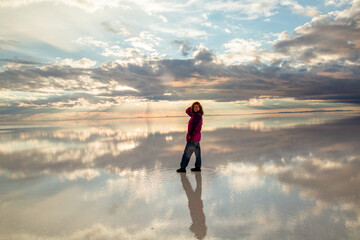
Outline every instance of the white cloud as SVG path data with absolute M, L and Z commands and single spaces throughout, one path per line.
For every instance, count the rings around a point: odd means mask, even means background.
M 92 45 L 96 47 L 104 48 L 108 47 L 108 43 L 104 41 L 97 40 L 92 37 L 88 36 L 89 37 L 81 37 L 74 41 L 74 43 L 80 44 L 83 45 Z
M 277 14 L 275 10 L 278 6 L 278 0 L 261 0 L 259 1 L 245 0 L 243 1 L 214 1 L 210 4 L 204 4 L 205 9 L 209 11 L 222 11 L 230 14 L 236 12 L 236 15 L 230 15 L 228 16 L 234 18 L 247 19 L 255 19 L 261 17 L 268 17 Z M 240 13 L 240 18 L 239 16 Z
M 77 7 L 82 9 L 86 11 L 93 12 L 97 10 L 102 9 L 106 7 L 120 7 L 121 5 L 122 0 L 114 0 L 110 1 L 106 0 L 80 0 L 82 1 L 76 0 L 2 0 L 0 3 L 0 7 L 18 7 L 22 6 L 27 5 L 44 2 L 50 2 L 58 4 L 58 3 L 63 4 L 65 4 L 72 7 Z
M 351 2 L 354 0 L 326 0 L 325 3 L 325 5 L 333 5 L 340 6 Z
M 248 40 L 236 38 L 223 45 L 226 49 L 225 54 L 221 54 L 217 56 L 217 59 L 226 64 L 227 65 L 246 62 L 254 61 L 258 59 L 259 55 L 262 50 L 258 48 L 262 45 L 262 42 L 253 40 L 252 39 Z
M 110 80 L 107 85 L 107 89 L 111 90 L 122 91 L 130 91 L 139 92 L 138 90 L 132 87 L 127 86 L 123 85 L 120 85 L 117 81 L 113 80 Z
M 62 66 L 70 66 L 74 68 L 90 68 L 96 65 L 96 61 L 91 60 L 87 58 L 83 58 L 77 61 L 69 58 L 67 58 L 56 62 L 55 65 Z
M 225 44 L 224 45 L 225 48 L 227 48 L 226 52 L 233 53 L 246 53 L 255 51 L 256 49 L 262 45 L 262 43 L 258 41 L 241 39 L 237 38 L 236 38 Z
M 165 23 L 169 22 L 168 21 L 168 20 L 165 16 L 161 15 L 157 16 Z
M 124 65 L 131 64 L 142 65 L 145 61 L 154 60 L 160 60 L 163 56 L 159 55 L 155 47 L 160 46 L 161 39 L 147 32 L 142 32 L 139 36 L 128 39 L 124 41 L 130 42 L 133 47 L 127 48 L 123 48 L 116 44 L 112 44 L 102 41 L 96 40 L 91 37 L 82 37 L 76 40 L 75 43 L 86 46 L 94 46 L 99 48 L 102 50 L 101 55 L 112 58 L 119 58 L 114 62 Z M 109 68 L 111 64 L 109 63 L 103 65 L 103 68 Z M 146 52 L 150 52 L 150 54 L 146 54 Z M 114 66 L 116 67 L 116 63 Z
M 359 20 L 356 16 L 360 15 L 360 1 L 356 1 L 352 7 L 339 11 L 334 11 L 327 14 L 318 16 L 313 18 L 312 21 L 300 26 L 295 29 L 295 35 L 291 37 L 288 33 L 284 33 L 280 34 L 279 39 L 274 45 L 276 51 L 290 57 L 293 61 L 298 63 L 302 62 L 308 65 L 315 65 L 321 63 L 336 61 L 342 61 L 357 62 L 360 50 L 360 44 L 358 30 L 355 24 L 358 24 Z
M 107 31 L 118 34 L 126 36 L 130 36 L 134 35 L 133 31 L 127 27 L 125 23 L 124 24 L 124 19 L 123 21 L 119 20 L 114 20 L 116 21 L 106 21 L 102 22 L 102 24 Z
M 193 28 L 178 26 L 175 27 L 177 28 L 168 28 L 157 26 L 151 26 L 152 30 L 158 32 L 164 33 L 171 34 L 179 38 L 184 38 L 203 39 L 207 39 L 208 35 L 206 31 L 195 29 L 197 28 Z
M 130 38 L 124 41 L 129 42 L 130 42 L 133 47 L 138 48 L 144 49 L 144 50 L 153 52 L 157 50 L 154 49 L 155 46 L 159 46 L 162 38 L 156 37 L 152 34 L 148 32 L 141 32 L 138 37 L 136 37 Z
M 298 1 L 290 0 L 285 0 L 287 1 L 282 1 L 281 4 L 286 6 L 290 6 L 293 12 L 297 14 L 306 15 L 304 16 L 314 17 L 318 15 L 319 14 L 316 8 L 314 7 L 308 6 L 304 7 L 297 2 Z
M 292 38 L 290 34 L 286 31 L 283 32 L 278 35 L 278 39 L 279 41 L 290 40 Z

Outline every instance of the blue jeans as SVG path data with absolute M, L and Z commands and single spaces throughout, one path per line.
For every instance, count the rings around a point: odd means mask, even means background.
M 192 154 L 195 150 L 196 161 L 195 162 L 195 167 L 201 167 L 201 157 L 200 142 L 187 142 L 182 158 L 180 165 L 181 168 L 186 168 L 190 160 Z

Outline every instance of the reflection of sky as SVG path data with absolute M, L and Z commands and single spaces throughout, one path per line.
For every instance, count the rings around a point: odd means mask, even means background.
M 166 118 L 128 122 L 124 121 L 113 121 L 90 124 L 86 122 L 76 125 L 22 128 L 4 127 L 0 135 L 0 238 L 29 239 L 83 239 L 101 237 L 106 239 L 187 239 L 195 237 L 189 228 L 194 221 L 188 210 L 188 199 L 184 191 L 180 177 L 176 172 L 185 144 L 186 118 Z M 360 158 L 359 145 L 360 121 L 358 117 L 341 117 L 320 114 L 316 115 L 247 118 L 238 116 L 226 119 L 221 126 L 218 117 L 205 117 L 202 147 L 204 169 L 202 173 L 202 192 L 203 212 L 206 218 L 206 239 L 265 239 L 358 239 L 360 232 Z M 197 184 L 194 173 L 186 173 L 194 191 Z M 261 121 L 261 127 L 253 127 Z

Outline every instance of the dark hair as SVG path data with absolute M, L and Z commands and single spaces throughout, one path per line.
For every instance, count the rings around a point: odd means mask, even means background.
M 194 108 L 195 105 L 198 105 L 200 109 L 201 110 L 197 111 L 203 115 L 204 115 L 204 113 L 203 109 L 201 105 L 198 101 L 197 101 L 193 103 L 191 107 L 191 111 L 194 113 L 195 113 Z

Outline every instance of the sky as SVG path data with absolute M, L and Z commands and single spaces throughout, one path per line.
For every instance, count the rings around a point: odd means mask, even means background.
M 185 108 L 195 101 L 201 101 L 205 114 L 277 112 L 341 111 L 360 110 L 360 0 L 321 0 L 317 1 L 273 0 L 242 1 L 200 0 L 178 1 L 124 0 L 0 0 L 0 122 L 15 121 L 85 119 L 136 117 L 183 116 Z

